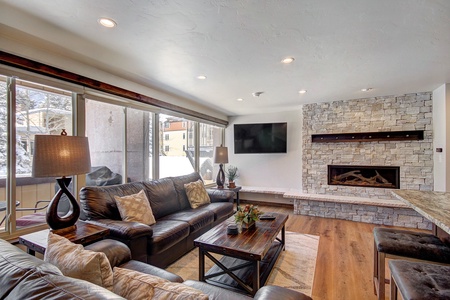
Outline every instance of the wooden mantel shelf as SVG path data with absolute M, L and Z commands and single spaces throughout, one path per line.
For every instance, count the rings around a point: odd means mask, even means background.
M 315 143 L 350 142 L 362 142 L 385 141 L 396 141 L 419 140 L 424 140 L 424 130 L 417 130 L 415 131 L 396 131 L 374 132 L 345 133 L 327 134 L 312 134 L 312 142 Z

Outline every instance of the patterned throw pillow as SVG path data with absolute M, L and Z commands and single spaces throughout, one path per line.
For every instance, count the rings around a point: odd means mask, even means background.
M 114 196 L 119 212 L 123 221 L 134 222 L 139 222 L 147 225 L 151 225 L 156 223 L 153 213 L 148 200 L 143 189 L 139 193 L 122 197 Z
M 192 208 L 194 209 L 200 206 L 210 203 L 210 199 L 208 193 L 207 193 L 203 183 L 200 179 L 198 181 L 189 183 L 184 185 L 188 199 Z
M 175 283 L 159 277 L 132 270 L 115 267 L 114 270 L 114 285 L 113 292 L 127 299 L 139 300 L 156 299 L 191 300 L 207 300 L 208 296 L 204 294 L 199 290 L 180 283 Z
M 51 232 L 48 234 L 48 243 L 44 257 L 44 261 L 48 262 L 56 266 L 65 276 L 85 280 L 112 291 L 113 285 L 113 273 L 109 262 L 105 254 L 101 252 L 96 252 L 84 249 L 82 245 L 72 243 L 67 239 Z

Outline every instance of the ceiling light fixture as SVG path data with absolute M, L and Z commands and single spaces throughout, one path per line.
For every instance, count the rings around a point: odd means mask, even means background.
M 303 89 L 301 90 L 299 90 L 299 94 L 304 94 L 308 91 L 304 89 Z
M 203 80 L 204 80 L 208 77 L 204 75 L 200 75 L 196 77 L 198 78 L 196 79 Z
M 368 92 L 374 89 L 372 88 L 364 88 L 360 90 L 364 92 Z
M 112 28 L 116 26 L 117 24 L 113 19 L 107 18 L 100 18 L 99 20 L 98 18 L 98 23 L 103 26 L 108 28 Z
M 288 57 L 284 58 L 281 62 L 285 64 L 289 64 L 293 62 L 295 59 L 292 57 Z
M 241 102 L 245 99 L 241 98 L 236 99 L 237 101 Z
M 261 92 L 256 92 L 252 93 L 253 97 L 258 97 L 264 93 L 263 91 L 259 91 Z

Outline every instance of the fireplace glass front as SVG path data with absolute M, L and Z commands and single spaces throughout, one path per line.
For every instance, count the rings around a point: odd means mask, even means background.
M 400 189 L 400 177 L 399 175 L 400 167 L 374 166 L 364 166 L 342 165 L 328 165 L 328 185 L 340 185 L 351 186 L 370 187 L 381 188 Z

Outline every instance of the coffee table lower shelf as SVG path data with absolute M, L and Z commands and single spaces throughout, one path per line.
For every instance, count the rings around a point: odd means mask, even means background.
M 277 239 L 272 244 L 268 252 L 261 261 L 253 261 L 245 260 L 228 256 L 224 256 L 217 261 L 211 258 L 210 254 L 206 252 L 205 255 L 211 259 L 212 259 L 215 264 L 205 275 L 205 282 L 218 286 L 233 290 L 237 292 L 254 295 L 259 288 L 265 284 L 282 250 L 284 250 L 284 244 Z M 259 264 L 259 285 L 253 285 L 257 264 Z M 231 272 L 242 282 L 240 283 L 226 273 Z M 218 264 L 219 262 L 225 269 L 224 271 Z

